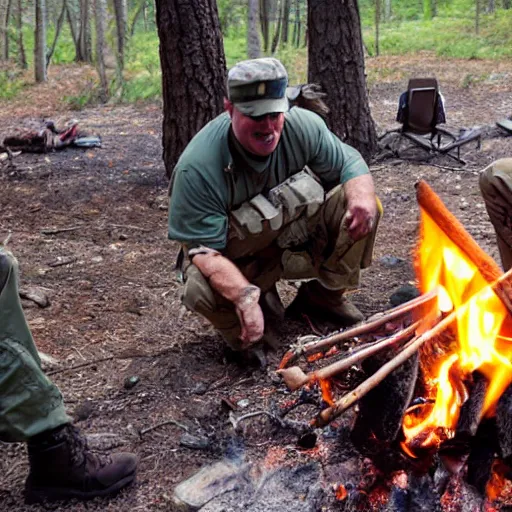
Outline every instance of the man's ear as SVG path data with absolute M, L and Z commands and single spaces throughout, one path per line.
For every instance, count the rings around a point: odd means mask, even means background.
M 231 118 L 232 116 L 233 108 L 234 108 L 233 104 L 228 98 L 224 97 L 224 108 L 229 114 Z

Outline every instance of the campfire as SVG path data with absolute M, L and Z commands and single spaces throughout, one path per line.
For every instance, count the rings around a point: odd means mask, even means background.
M 290 390 L 320 388 L 325 405 L 311 421 L 313 427 L 323 427 L 336 420 L 346 410 L 357 404 L 359 411 L 351 433 L 354 444 L 374 454 L 384 447 L 395 446 L 406 464 L 415 468 L 415 474 L 428 471 L 445 474 L 445 487 L 438 490 L 444 510 L 454 510 L 445 496 L 449 474 L 457 474 L 479 491 L 489 505 L 498 499 L 512 473 L 512 272 L 503 273 L 497 264 L 483 251 L 425 182 L 417 184 L 417 196 L 421 214 L 420 235 L 415 254 L 415 269 L 421 295 L 413 300 L 373 317 L 365 323 L 341 332 L 295 345 L 283 357 L 278 372 Z M 361 365 L 369 378 L 346 390 L 347 374 L 355 365 Z M 298 364 L 304 358 L 313 370 L 306 373 Z M 343 500 L 346 492 L 340 487 L 338 499 Z M 342 347 L 353 344 L 348 353 Z

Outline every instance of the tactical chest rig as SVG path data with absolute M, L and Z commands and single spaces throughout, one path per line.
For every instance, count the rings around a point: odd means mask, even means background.
M 251 238 L 275 239 L 278 246 L 284 249 L 304 243 L 308 239 L 307 226 L 307 220 L 315 215 L 325 200 L 325 192 L 323 187 L 307 167 L 303 170 L 292 176 L 269 191 L 268 197 L 260 193 L 253 198 L 245 202 L 230 214 L 230 240 L 235 235 L 240 240 Z

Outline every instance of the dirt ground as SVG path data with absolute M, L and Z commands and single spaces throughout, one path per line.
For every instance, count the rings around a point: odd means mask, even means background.
M 45 367 L 62 391 L 70 414 L 87 434 L 111 433 L 97 438 L 104 444 L 99 448 L 134 451 L 140 458 L 138 483 L 109 502 L 97 500 L 86 505 L 75 503 L 57 506 L 61 511 L 114 511 L 169 510 L 174 486 L 206 464 L 221 459 L 234 437 L 243 443 L 245 460 L 283 463 L 287 460 L 308 460 L 310 453 L 297 450 L 295 435 L 273 431 L 263 416 L 247 422 L 236 436 L 228 416 L 230 406 L 236 416 L 268 407 L 291 397 L 273 377 L 281 354 L 271 354 L 267 371 L 238 363 L 224 350 L 222 342 L 206 322 L 183 310 L 180 304 L 180 286 L 172 272 L 178 246 L 166 239 L 167 182 L 161 157 L 161 105 L 105 106 L 74 112 L 65 111 L 52 97 L 64 71 L 52 71 L 50 84 L 36 87 L 18 101 L 0 105 L 0 141 L 17 125 L 52 117 L 57 125 L 73 117 L 85 131 L 102 136 L 102 149 L 70 149 L 44 155 L 26 154 L 16 157 L 14 170 L 0 163 L 0 241 L 10 236 L 8 245 L 20 262 L 22 288 L 41 288 L 50 298 L 50 307 L 42 308 L 25 299 L 26 313 L 39 349 L 56 360 Z M 487 252 L 498 260 L 494 235 L 478 190 L 478 172 L 495 159 L 512 155 L 512 137 L 493 128 L 496 120 L 512 115 L 512 62 L 440 60 L 426 54 L 411 58 L 375 58 L 368 62 L 371 110 L 380 132 L 395 127 L 396 103 L 410 76 L 435 75 L 440 82 L 446 103 L 448 126 L 456 130 L 478 126 L 490 127 L 479 151 L 473 143 L 461 150 L 467 165 L 461 168 L 456 161 L 440 157 L 427 164 L 389 159 L 372 165 L 372 172 L 385 213 L 381 223 L 372 267 L 364 272 L 360 289 L 350 297 L 367 316 L 389 307 L 389 296 L 402 285 L 414 279 L 410 257 L 417 233 L 418 213 L 413 184 L 424 178 Z M 44 510 L 23 505 L 22 492 L 28 466 L 23 445 L 0 444 L 0 510 Z M 308 322 L 283 324 L 282 338 L 292 344 L 298 334 L 312 334 Z M 185 426 L 189 433 L 207 442 L 208 446 L 194 450 L 179 444 Z M 279 289 L 286 305 L 296 291 L 292 283 L 281 283 Z M 80 68 L 70 68 L 65 75 L 68 80 L 81 80 Z M 131 389 L 125 381 L 132 376 L 140 379 Z

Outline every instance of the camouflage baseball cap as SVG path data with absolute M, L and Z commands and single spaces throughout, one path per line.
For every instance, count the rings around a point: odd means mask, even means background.
M 288 100 L 286 96 L 286 90 L 288 82 L 287 71 L 279 60 L 272 58 L 260 58 L 240 62 L 230 69 L 227 82 L 229 99 L 241 113 L 252 116 L 259 116 L 276 112 L 286 112 L 289 108 Z

